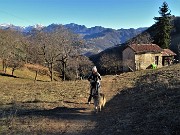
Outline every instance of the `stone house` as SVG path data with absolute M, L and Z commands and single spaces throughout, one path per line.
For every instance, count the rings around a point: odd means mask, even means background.
M 159 68 L 166 65 L 166 62 L 164 62 L 168 59 L 172 60 L 176 54 L 171 51 L 172 50 L 167 49 L 163 49 L 158 46 L 159 45 L 153 44 L 132 44 L 130 45 L 129 45 L 124 49 L 122 54 L 123 58 L 123 71 L 129 71 L 142 70 L 147 69 L 152 67 L 152 65 L 156 65 L 158 69 Z

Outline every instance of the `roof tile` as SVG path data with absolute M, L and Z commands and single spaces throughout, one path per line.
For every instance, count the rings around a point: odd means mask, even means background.
M 175 56 L 176 54 L 169 49 L 163 49 L 162 54 L 162 56 Z
M 130 47 L 130 48 L 134 50 L 134 52 L 139 53 L 154 52 L 159 53 L 163 51 L 164 50 L 157 45 L 155 44 L 133 44 L 128 46 Z

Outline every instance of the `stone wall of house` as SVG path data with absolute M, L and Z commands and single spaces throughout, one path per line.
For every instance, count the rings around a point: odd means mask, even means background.
M 157 68 L 162 67 L 162 54 L 160 53 L 147 53 L 143 54 L 136 54 L 135 56 L 136 70 L 143 70 L 151 67 L 151 64 L 157 64 Z M 158 59 L 158 62 L 155 61 Z M 156 56 L 156 60 L 155 58 Z

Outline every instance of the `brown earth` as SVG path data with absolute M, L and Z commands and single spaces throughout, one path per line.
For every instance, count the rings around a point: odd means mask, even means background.
M 89 105 L 88 106 L 87 101 L 89 90 L 89 82 L 85 80 L 81 81 L 57 82 L 22 82 L 23 81 L 12 82 L 15 78 L 11 81 L 7 81 L 3 79 L 0 83 L 1 92 L 0 97 L 1 110 L 0 111 L 0 134 L 20 134 L 24 135 L 28 134 L 37 135 L 51 135 L 55 134 L 60 135 L 108 135 L 157 135 L 180 135 L 180 101 L 179 103 L 180 95 L 180 65 L 169 66 L 161 69 L 141 71 L 125 73 L 114 76 L 104 76 L 102 82 L 102 92 L 105 93 L 108 102 L 101 112 L 97 114 L 94 113 L 93 104 Z

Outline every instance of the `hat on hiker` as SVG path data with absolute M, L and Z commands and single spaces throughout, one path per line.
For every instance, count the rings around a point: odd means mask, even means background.
M 92 69 L 93 72 L 97 72 L 97 69 L 95 65 Z

